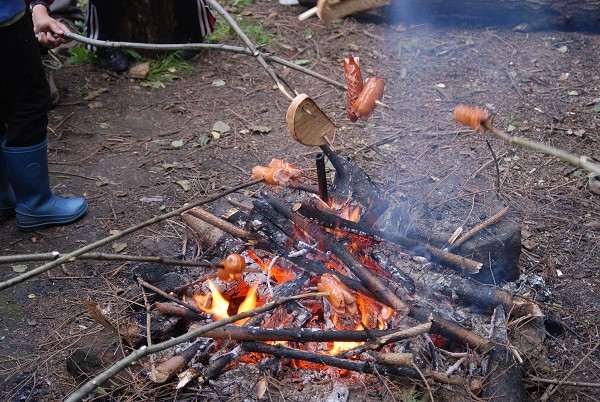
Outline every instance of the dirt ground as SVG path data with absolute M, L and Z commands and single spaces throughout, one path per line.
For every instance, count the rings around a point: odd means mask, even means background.
M 386 81 L 385 108 L 378 108 L 369 122 L 350 123 L 346 117 L 345 92 L 290 68 L 274 67 L 297 92 L 309 94 L 337 125 L 334 149 L 352 159 L 383 189 L 383 195 L 394 205 L 416 205 L 423 190 L 457 173 L 467 181 L 476 175 L 486 178 L 489 192 L 496 184 L 496 170 L 486 140 L 494 151 L 499 163 L 502 204 L 510 208 L 509 218 L 521 226 L 523 246 L 519 265 L 524 274 L 538 274 L 547 281 L 541 306 L 561 318 L 567 327 L 563 335 L 548 337 L 547 346 L 553 373 L 543 373 L 548 378 L 599 383 L 600 379 L 600 351 L 583 358 L 599 341 L 600 196 L 589 191 L 587 173 L 554 158 L 460 128 L 452 119 L 452 108 L 460 102 L 485 107 L 495 115 L 495 126 L 511 133 L 600 160 L 600 114 L 593 106 L 600 104 L 600 36 L 592 33 L 548 31 L 516 32 L 509 27 L 470 28 L 466 27 L 394 26 L 348 20 L 326 26 L 315 18 L 300 23 L 296 18 L 303 8 L 282 6 L 273 1 L 259 0 L 231 11 L 264 23 L 264 32 L 276 38 L 266 48 L 289 61 L 308 60 L 307 67 L 343 84 L 343 58 L 351 54 L 360 57 L 363 74 L 379 76 Z M 55 73 L 62 101 L 50 114 L 49 137 L 51 183 L 55 192 L 63 196 L 84 194 L 90 209 L 83 219 L 66 227 L 54 227 L 31 233 L 18 232 L 12 220 L 3 224 L 0 236 L 2 255 L 72 251 L 156 216 L 249 180 L 252 166 L 281 157 L 312 173 L 315 150 L 293 141 L 285 124 L 285 114 L 289 103 L 255 60 L 243 54 L 209 51 L 189 62 L 196 71 L 165 83 L 165 88 L 150 88 L 126 76 L 107 73 L 88 63 L 65 66 Z M 65 371 L 65 355 L 78 336 L 95 332 L 100 327 L 88 317 L 84 302 L 114 297 L 133 282 L 118 263 L 86 261 L 66 264 L 0 293 L 0 390 L 3 400 L 49 401 L 62 399 L 80 384 Z M 172 256 L 181 255 L 187 240 L 182 219 L 174 218 L 143 229 L 96 250 L 113 253 Z M 593 388 L 563 386 L 553 395 L 554 400 L 595 401 Z M 225 122 L 231 128 L 202 146 L 198 140 L 210 135 L 217 121 Z M 0 266 L 2 280 L 16 276 L 13 263 Z M 544 384 L 529 383 L 534 401 L 544 392 Z M 459 221 L 467 221 L 469 209 L 449 212 Z M 28 270 L 42 264 L 27 261 Z M 184 146 L 177 148 L 171 143 L 181 140 Z M 234 37 L 227 43 L 241 45 Z M 130 396 L 120 400 L 144 400 Z M 252 394 L 240 397 L 255 400 Z

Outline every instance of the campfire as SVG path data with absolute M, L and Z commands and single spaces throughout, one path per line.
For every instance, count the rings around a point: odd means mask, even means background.
M 119 333 L 130 347 L 144 355 L 160 351 L 140 372 L 156 384 L 172 383 L 176 389 L 207 383 L 249 364 L 256 366 L 260 374 L 255 382 L 259 400 L 268 389 L 264 379 L 281 375 L 284 366 L 292 370 L 335 370 L 389 378 L 404 384 L 418 383 L 433 401 L 433 387 L 446 387 L 456 396 L 471 399 L 504 395 L 510 400 L 522 400 L 526 395 L 519 365 L 540 351 L 545 334 L 541 309 L 527 297 L 473 279 L 495 283 L 514 279 L 514 271 L 505 267 L 518 259 L 519 231 L 502 227 L 507 208 L 503 208 L 463 234 L 461 228 L 442 240 L 422 229 L 418 231 L 401 230 L 400 217 L 365 171 L 332 149 L 336 127 L 309 96 L 301 94 L 291 104 L 286 117 L 291 135 L 302 144 L 321 147 L 315 159 L 315 176 L 311 177 L 289 162 L 274 159 L 266 166 L 254 166 L 251 183 L 266 186 L 255 196 L 234 195 L 220 200 L 210 211 L 199 206 L 187 208 L 180 216 L 200 245 L 202 255 L 196 266 L 169 273 L 169 281 L 143 269 L 135 273 L 140 287 L 155 294 L 151 300 L 140 290 L 137 300 L 143 297 L 147 312 Z M 345 62 L 348 85 L 348 116 L 351 121 L 366 120 L 382 100 L 384 81 L 373 77 L 363 86 L 357 59 L 349 58 Z M 465 109 L 462 120 L 482 132 L 491 125 L 491 116 Z M 483 230 L 497 232 L 497 236 L 480 235 Z M 108 321 L 94 309 L 98 322 Z M 334 167 L 328 174 L 326 160 Z
M 152 330 L 148 333 L 144 319 L 137 323 L 138 332 L 128 332 L 128 342 L 134 348 L 194 333 L 208 325 L 234 319 L 237 314 L 269 307 L 265 312 L 204 331 L 186 343 L 166 350 L 144 371 L 154 383 L 173 382 L 175 389 L 199 382 L 201 386 L 244 363 L 260 366 L 261 378 L 279 375 L 282 365 L 295 370 L 333 368 L 342 372 L 354 372 L 418 382 L 431 394 L 431 386 L 445 386 L 467 398 L 483 397 L 492 392 L 523 392 L 521 372 L 515 366 L 539 343 L 526 344 L 525 339 L 543 339 L 543 316 L 535 304 L 498 287 L 490 287 L 468 278 L 478 274 L 484 264 L 446 249 L 403 236 L 381 222 L 391 219 L 386 213 L 389 206 L 377 187 L 361 169 L 323 143 L 316 159 L 317 177 L 310 178 L 315 184 L 305 184 L 303 172 L 287 162 L 275 160 L 268 165 L 254 168 L 254 179 L 263 177 L 268 185 L 256 199 L 238 195 L 221 201 L 212 212 L 197 206 L 182 214 L 183 220 L 202 246 L 206 268 L 187 269 L 177 274 L 176 286 L 158 288 L 162 279 L 142 274 L 138 277 L 141 286 L 157 294 L 150 311 Z M 325 175 L 324 158 L 333 164 L 333 180 Z M 273 308 L 268 306 L 279 300 L 303 296 Z M 519 324 L 518 328 L 504 321 L 506 313 Z M 265 386 L 257 380 L 259 397 Z

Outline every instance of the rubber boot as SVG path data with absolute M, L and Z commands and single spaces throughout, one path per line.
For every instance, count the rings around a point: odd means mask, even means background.
M 7 170 L 4 159 L 3 155 L 0 151 L 0 223 L 5 221 L 9 219 L 15 215 L 15 210 L 16 202 L 14 194 L 10 185 Z M 4 137 L 0 137 L 0 144 L 4 142 Z
M 10 182 L 16 198 L 16 216 L 17 226 L 24 231 L 30 231 L 44 228 L 49 225 L 63 225 L 73 222 L 83 216 L 87 210 L 87 202 L 82 198 L 61 198 L 53 194 L 49 184 L 47 149 L 47 139 L 41 143 L 28 147 L 6 147 L 3 143 L 2 148 Z

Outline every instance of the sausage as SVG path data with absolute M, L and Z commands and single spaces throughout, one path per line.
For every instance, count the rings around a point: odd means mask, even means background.
M 454 119 L 459 123 L 468 126 L 472 127 L 475 131 L 482 134 L 485 133 L 486 129 L 484 126 L 492 123 L 492 117 L 487 110 L 478 107 L 466 105 L 457 105 L 454 109 Z
M 356 100 L 363 89 L 363 80 L 359 63 L 359 58 L 351 56 L 344 59 L 344 71 L 347 83 L 347 115 L 351 122 L 356 122 L 359 118 L 354 111 L 353 106 Z
M 360 94 L 354 103 L 352 108 L 355 114 L 360 118 L 366 121 L 374 110 L 376 105 L 376 101 L 380 100 L 383 96 L 385 84 L 383 79 L 372 76 L 366 82 Z

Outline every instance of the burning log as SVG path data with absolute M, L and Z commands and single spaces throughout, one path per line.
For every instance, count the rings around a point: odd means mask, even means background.
M 299 205 L 296 211 L 304 216 L 316 219 L 326 227 L 340 229 L 361 235 L 366 235 L 402 246 L 417 255 L 422 255 L 424 250 L 431 255 L 434 261 L 442 262 L 451 267 L 458 268 L 472 274 L 478 273 L 483 264 L 449 252 L 424 243 L 419 242 L 397 234 L 389 233 L 363 225 L 358 222 L 353 222 L 339 217 L 321 210 L 317 208 L 309 203 L 306 202 Z
M 266 197 L 268 203 L 278 212 L 290 219 L 294 224 L 307 233 L 314 239 L 323 243 L 326 249 L 332 251 L 361 282 L 381 301 L 401 314 L 407 314 L 410 310 L 408 306 L 393 292 L 383 284 L 381 280 L 359 261 L 342 245 L 331 234 L 327 233 L 320 227 L 295 214 L 281 202 L 271 197 Z
M 361 281 L 375 296 L 377 300 L 381 300 L 384 304 L 393 303 L 389 307 L 395 308 L 393 304 L 400 302 L 396 305 L 403 311 L 409 312 L 411 316 L 421 323 L 432 322 L 432 332 L 436 333 L 467 345 L 473 348 L 486 352 L 491 349 L 492 345 L 489 341 L 473 332 L 461 327 L 457 324 L 444 319 L 439 313 L 426 309 L 409 306 L 405 303 L 390 289 L 382 284 L 381 280 L 366 267 L 354 258 L 352 254 L 335 240 L 331 235 L 325 233 L 317 226 L 309 222 L 305 219 L 293 213 L 290 208 L 282 204 L 282 202 L 271 197 L 266 197 L 266 199 L 275 210 L 285 217 L 291 220 L 303 230 L 310 233 L 309 228 L 316 233 L 315 236 L 320 237 L 326 247 L 339 257 L 338 252 L 349 259 L 348 263 L 360 274 L 364 274 L 364 277 L 374 280 L 371 284 L 363 282 L 363 278 L 359 277 Z M 382 289 L 378 293 L 376 289 Z M 343 258 L 339 259 L 345 263 Z M 389 296 L 389 300 L 384 299 Z M 373 290 L 370 286 L 374 286 Z

